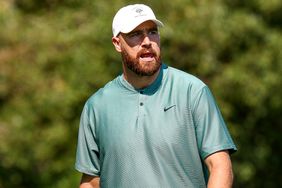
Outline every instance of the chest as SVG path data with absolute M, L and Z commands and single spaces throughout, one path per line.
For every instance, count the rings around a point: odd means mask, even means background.
M 162 148 L 170 149 L 171 148 L 186 147 L 185 145 L 195 139 L 195 134 L 193 122 L 185 100 L 179 101 L 179 97 L 168 96 L 164 96 L 160 94 L 153 96 L 138 94 L 133 96 L 128 101 L 128 98 L 122 98 L 105 104 L 105 110 L 100 114 L 97 122 L 98 140 L 102 154 L 118 151 L 118 153 L 123 153 L 131 151 L 138 151 L 142 152 L 150 150 L 158 151 Z

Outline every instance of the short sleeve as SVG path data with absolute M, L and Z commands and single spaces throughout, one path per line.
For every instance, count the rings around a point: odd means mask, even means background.
M 228 130 L 218 107 L 208 87 L 204 86 L 199 90 L 195 96 L 195 99 L 192 108 L 193 118 L 195 123 L 196 131 L 197 142 L 201 158 L 204 159 L 211 154 L 223 150 L 229 150 L 231 154 L 237 150 Z
M 99 150 L 98 146 L 96 142 L 97 142 L 95 127 L 95 118 L 93 110 L 92 111 L 90 111 L 86 103 L 82 112 L 81 116 L 79 129 L 77 146 L 76 159 L 75 167 L 79 172 L 94 176 L 99 176 L 100 172 Z

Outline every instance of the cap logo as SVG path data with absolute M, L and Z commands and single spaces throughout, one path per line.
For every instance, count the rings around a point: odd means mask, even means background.
M 143 16 L 147 15 L 143 12 L 145 11 L 141 8 L 137 7 L 136 9 L 135 7 L 135 12 L 138 14 L 134 16 L 136 17 Z
M 136 11 L 136 13 L 142 14 L 140 13 L 143 11 L 141 8 L 137 8 Z

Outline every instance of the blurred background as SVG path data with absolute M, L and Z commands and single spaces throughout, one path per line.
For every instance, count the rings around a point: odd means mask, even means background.
M 114 14 L 121 7 L 129 3 L 135 3 L 139 1 L 111 0 L 0 0 L 0 188 L 31 188 L 74 188 L 78 186 L 80 175 L 74 168 L 76 143 L 80 113 L 87 98 L 106 83 L 121 73 L 120 55 L 115 51 L 111 42 L 111 25 Z M 151 6 L 158 17 L 166 26 L 160 30 L 164 63 L 195 75 L 204 81 L 211 89 L 218 103 L 239 151 L 232 156 L 235 176 L 234 188 L 265 188 L 282 187 L 281 161 L 282 103 L 281 77 L 282 73 L 282 0 L 175 0 L 171 1 L 163 0 L 153 1 L 145 0 L 141 2 Z

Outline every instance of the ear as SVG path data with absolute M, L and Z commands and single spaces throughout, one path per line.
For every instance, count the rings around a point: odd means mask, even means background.
M 117 37 L 113 37 L 112 40 L 112 42 L 116 50 L 116 51 L 121 52 L 121 46 L 120 39 Z

